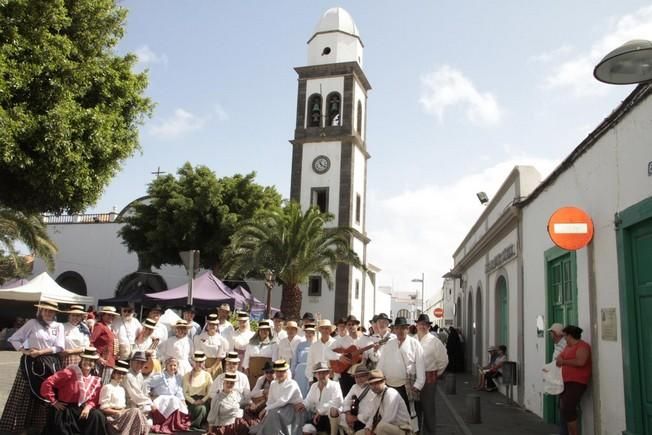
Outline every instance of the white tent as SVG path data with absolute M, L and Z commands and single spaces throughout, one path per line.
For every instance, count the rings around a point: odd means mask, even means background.
M 5 300 L 26 301 L 37 302 L 44 299 L 66 304 L 82 304 L 89 305 L 94 303 L 94 298 L 76 294 L 65 289 L 59 286 L 45 271 L 31 280 L 25 285 L 17 287 L 5 289 L 0 289 L 0 299 Z

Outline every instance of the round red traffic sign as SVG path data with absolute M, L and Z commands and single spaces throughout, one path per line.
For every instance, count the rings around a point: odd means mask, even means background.
M 444 312 L 443 308 L 435 308 L 433 311 L 434 316 L 437 318 L 442 318 L 444 314 Z
M 575 207 L 563 207 L 553 213 L 548 222 L 547 230 L 553 243 L 563 249 L 572 251 L 580 249 L 586 246 L 592 239 L 594 233 L 594 229 L 591 217 L 587 213 L 580 209 Z

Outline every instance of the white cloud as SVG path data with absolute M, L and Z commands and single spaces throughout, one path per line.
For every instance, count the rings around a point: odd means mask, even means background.
M 472 82 L 459 71 L 447 65 L 445 65 L 434 71 L 421 77 L 422 91 L 420 102 L 426 112 L 434 115 L 442 122 L 444 111 L 450 107 L 459 105 L 465 107 L 467 117 L 472 123 L 482 125 L 491 125 L 498 124 L 502 117 L 502 111 L 493 94 L 486 92 L 482 93 L 478 91 Z
M 168 58 L 166 54 L 158 54 L 151 50 L 148 45 L 144 45 L 135 50 L 135 53 L 138 59 L 138 65 L 142 67 L 152 64 L 159 64 L 168 65 Z
M 410 282 L 424 271 L 425 277 L 426 299 L 433 296 L 441 287 L 443 280 L 441 276 L 453 266 L 452 255 L 484 209 L 476 197 L 477 192 L 484 191 L 491 197 L 504 181 L 515 165 L 533 165 L 545 178 L 556 166 L 558 161 L 527 157 L 515 157 L 476 173 L 463 176 L 447 184 L 423 186 L 388 198 L 379 197 L 379 192 L 370 192 L 368 211 L 369 226 L 368 231 L 372 241 L 369 247 L 369 261 L 382 269 L 379 278 L 379 285 L 392 285 L 395 292 L 420 290 L 420 284 Z
M 567 45 L 562 45 L 562 46 L 547 52 L 541 53 L 530 57 L 530 61 L 534 62 L 545 63 L 549 63 L 560 59 L 566 57 L 571 54 L 574 50 L 573 46 Z
M 208 119 L 205 117 L 198 116 L 181 108 L 177 108 L 172 116 L 155 125 L 150 128 L 150 132 L 152 135 L 161 139 L 169 139 L 178 137 L 189 132 L 201 129 L 206 123 Z
M 594 79 L 592 73 L 595 66 L 605 55 L 625 42 L 635 39 L 652 39 L 652 6 L 647 6 L 635 12 L 613 20 L 609 32 L 592 45 L 590 49 L 563 63 L 553 70 L 545 80 L 544 87 L 549 88 L 569 89 L 577 96 L 600 95 L 606 93 L 610 88 Z

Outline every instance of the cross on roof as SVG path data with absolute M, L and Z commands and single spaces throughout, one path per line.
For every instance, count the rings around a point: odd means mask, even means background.
M 160 175 L 166 174 L 166 172 L 160 170 L 160 166 L 159 166 L 156 171 L 151 172 L 151 174 L 155 175 L 157 179 Z

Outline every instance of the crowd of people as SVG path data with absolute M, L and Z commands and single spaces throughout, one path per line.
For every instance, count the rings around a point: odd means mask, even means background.
M 220 435 L 263 434 L 309 434 L 313 433 L 386 434 L 434 433 L 434 405 L 435 385 L 448 366 L 448 355 L 441 333 L 433 329 L 431 320 L 424 313 L 413 324 L 400 316 L 393 320 L 383 313 L 374 316 L 367 329 L 352 315 L 334 322 L 305 313 L 299 321 L 287 320 L 278 312 L 273 319 L 259 321 L 254 332 L 247 312 L 235 312 L 235 329 L 231 322 L 232 314 L 229 305 L 221 305 L 198 325 L 193 307 L 184 307 L 181 318 L 169 327 L 161 321 L 162 306 L 151 307 L 142 321 L 137 319 L 132 305 L 118 308 L 106 306 L 90 313 L 84 306 L 74 305 L 63 308 L 54 302 L 42 301 L 37 304 L 37 316 L 20 325 L 6 341 L 23 355 L 0 421 L 0 431 L 7 432 L 46 428 L 48 434 L 125 434 L 170 433 L 191 430 Z M 56 315 L 67 315 L 67 323 L 59 323 Z
M 184 307 L 181 318 L 169 326 L 161 321 L 162 306 L 151 307 L 142 322 L 135 317 L 133 306 L 117 308 L 106 306 L 91 314 L 83 306 L 73 305 L 63 309 L 53 302 L 40 301 L 35 319 L 29 319 L 6 340 L 22 354 L 20 366 L 0 420 L 0 432 L 16 432 L 29 428 L 46 428 L 50 434 L 125 434 L 170 433 L 193 430 L 213 435 L 275 434 L 435 434 L 435 385 L 444 372 L 464 370 L 464 338 L 458 328 L 438 329 L 424 313 L 413 323 L 402 317 L 392 319 L 383 313 L 374 316 L 366 329 L 354 315 L 333 322 L 305 313 L 298 322 L 277 313 L 273 319 L 259 321 L 252 330 L 248 312 L 231 313 L 229 305 L 222 305 L 197 324 L 193 307 Z M 564 374 L 565 387 L 560 408 L 571 434 L 577 406 L 588 381 L 585 370 L 587 349 L 579 338 L 580 328 L 555 325 L 550 329 L 559 352 L 555 357 Z M 505 360 L 505 346 L 491 347 L 489 364 L 480 368 L 478 388 L 491 390 Z M 68 315 L 65 325 L 56 321 L 57 314 Z

